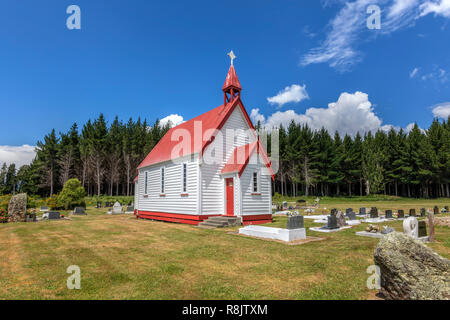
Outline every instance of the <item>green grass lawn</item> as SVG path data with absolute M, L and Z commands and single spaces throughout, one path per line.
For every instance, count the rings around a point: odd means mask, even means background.
M 72 220 L 50 221 L 35 223 L 0 224 L 2 244 L 0 251 L 0 299 L 372 299 L 376 292 L 366 289 L 367 267 L 373 263 L 373 252 L 379 239 L 357 237 L 354 232 L 364 230 L 365 224 L 335 233 L 325 234 L 307 230 L 307 235 L 325 239 L 300 245 L 292 245 L 231 234 L 236 228 L 206 230 L 187 225 L 141 220 L 129 215 L 115 216 L 105 215 L 106 209 L 96 209 L 88 207 L 88 216 L 74 216 Z M 450 258 L 450 228 L 438 226 L 436 230 L 436 242 L 428 245 L 446 258 Z M 450 201 L 406 200 L 374 203 L 381 209 L 387 208 L 432 206 Z M 68 275 L 65 270 L 71 265 L 78 265 L 81 269 L 81 290 L 69 290 L 66 286 Z M 352 202 L 347 200 L 339 204 L 331 203 L 338 208 L 372 206 L 374 202 Z M 287 217 L 275 217 L 272 226 L 285 226 Z M 389 222 L 397 230 L 402 231 L 402 222 Z M 305 220 L 306 227 L 321 226 Z M 325 200 L 321 205 L 328 205 Z

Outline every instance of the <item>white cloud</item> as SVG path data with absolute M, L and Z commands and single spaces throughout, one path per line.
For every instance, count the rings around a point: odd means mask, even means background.
M 434 106 L 432 110 L 433 115 L 436 117 L 441 118 L 447 120 L 450 115 L 450 102 L 446 102 Z
M 430 0 L 426 1 L 412 0 L 356 0 L 352 2 L 347 1 L 342 3 L 343 6 L 334 18 L 330 20 L 327 26 L 329 30 L 324 41 L 317 47 L 312 49 L 301 58 L 300 65 L 306 66 L 312 64 L 327 63 L 332 67 L 341 71 L 346 71 L 353 65 L 360 62 L 362 54 L 356 48 L 367 38 L 372 39 L 379 35 L 388 35 L 402 28 L 412 26 L 419 18 L 432 13 L 450 18 L 450 0 Z M 377 5 L 385 9 L 381 17 L 381 30 L 368 30 L 366 23 L 369 16 L 366 11 L 369 5 Z
M 26 164 L 30 164 L 34 159 L 36 155 L 35 148 L 36 147 L 28 145 L 16 146 L 9 146 L 3 145 L 5 146 L 0 146 L 0 165 L 6 162 L 9 166 L 11 163 L 15 163 L 17 169 Z
M 183 117 L 177 114 L 172 114 L 160 120 L 160 125 L 163 126 L 170 122 L 172 124 L 169 126 L 173 127 L 185 122 Z
M 448 18 L 450 18 L 450 0 L 430 0 L 432 1 L 427 1 L 419 6 L 421 11 L 420 15 L 423 16 L 432 13 L 436 16 L 439 15 Z
M 269 130 L 272 128 L 281 126 L 288 127 L 292 120 L 296 123 L 304 125 L 307 124 L 312 130 L 320 130 L 323 126 L 332 135 L 336 130 L 342 135 L 348 134 L 353 136 L 358 132 L 363 134 L 369 131 L 373 132 L 380 130 L 387 132 L 392 129 L 399 131 L 401 127 L 388 124 L 383 124 L 381 119 L 375 114 L 372 103 L 370 102 L 367 94 L 362 92 L 349 93 L 343 92 L 336 102 L 329 103 L 327 108 L 308 108 L 304 114 L 297 113 L 293 110 L 282 111 L 278 111 L 267 117 L 261 114 L 259 109 L 253 109 L 251 112 L 251 117 L 253 121 L 258 120 Z M 405 129 L 408 133 L 415 124 L 409 124 Z
M 297 103 L 305 99 L 309 98 L 308 94 L 306 90 L 306 85 L 301 86 L 301 85 L 294 84 L 290 86 L 287 86 L 284 90 L 280 91 L 277 95 L 272 97 L 268 97 L 267 100 L 272 105 L 276 104 L 280 107 L 287 103 L 293 102 Z
M 411 72 L 409 76 L 411 77 L 409 78 L 414 78 L 417 74 L 419 70 L 418 68 L 414 68 L 412 72 Z

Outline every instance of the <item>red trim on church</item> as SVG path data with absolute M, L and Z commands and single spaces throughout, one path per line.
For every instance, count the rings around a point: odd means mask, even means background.
M 170 222 L 182 223 L 186 224 L 197 225 L 201 222 L 211 217 L 216 216 L 221 216 L 219 215 L 197 215 L 179 214 L 171 213 L 155 212 L 143 211 L 139 210 L 137 214 L 138 218 L 154 220 Z

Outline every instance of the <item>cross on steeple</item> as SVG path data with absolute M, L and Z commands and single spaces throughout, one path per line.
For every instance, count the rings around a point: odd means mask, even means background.
M 227 55 L 230 57 L 231 61 L 231 65 L 233 65 L 233 60 L 237 58 L 236 57 L 232 49 Z

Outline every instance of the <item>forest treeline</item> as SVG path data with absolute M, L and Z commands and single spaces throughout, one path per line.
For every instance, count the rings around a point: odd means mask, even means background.
M 125 124 L 116 117 L 109 126 L 101 113 L 98 118 L 93 121 L 89 120 L 80 130 L 75 122 L 67 132 L 56 134 L 54 129 L 41 140 L 37 142 L 36 157 L 30 165 L 25 165 L 17 170 L 14 164 L 8 166 L 4 163 L 0 171 L 0 192 L 4 194 L 20 192 L 46 197 L 61 192 L 65 182 L 71 178 L 78 178 L 84 187 L 87 195 L 132 195 L 134 191 L 134 181 L 137 166 L 168 130 L 171 124 L 161 126 L 158 120 L 151 126 L 144 120 L 139 119 L 135 121 L 130 118 Z
M 387 132 L 380 130 L 374 133 L 357 134 L 353 137 L 346 135 L 342 137 L 336 132 L 333 137 L 324 129 L 315 132 L 309 128 L 292 122 L 287 128 L 280 127 L 280 169 L 276 175 L 273 189 L 282 195 L 296 196 L 301 195 L 334 196 L 344 195 L 348 196 L 378 194 L 382 194 L 409 197 L 450 197 L 450 117 L 446 122 L 435 119 L 427 130 L 421 130 L 416 123 L 410 132 L 391 130 Z
M 289 126 L 279 128 L 280 146 L 280 167 L 273 184 L 273 191 L 288 196 L 310 195 L 327 196 L 384 194 L 408 197 L 450 197 L 450 118 L 446 121 L 434 120 L 427 130 L 421 130 L 416 124 L 409 133 L 401 130 L 380 131 L 341 137 L 337 132 L 332 136 L 326 129 L 315 131 L 307 126 L 291 122 Z M 90 120 L 80 129 L 76 123 L 66 132 L 57 134 L 54 129 L 37 144 L 35 160 L 29 165 L 23 166 L 17 170 L 14 164 L 0 168 L 0 194 L 20 192 L 46 197 L 60 192 L 65 182 L 70 178 L 79 178 L 88 195 L 134 195 L 134 180 L 137 166 L 170 128 L 170 123 L 162 127 L 157 119 L 152 126 L 145 121 L 129 119 L 125 124 L 116 117 L 109 125 L 101 113 L 95 121 Z

